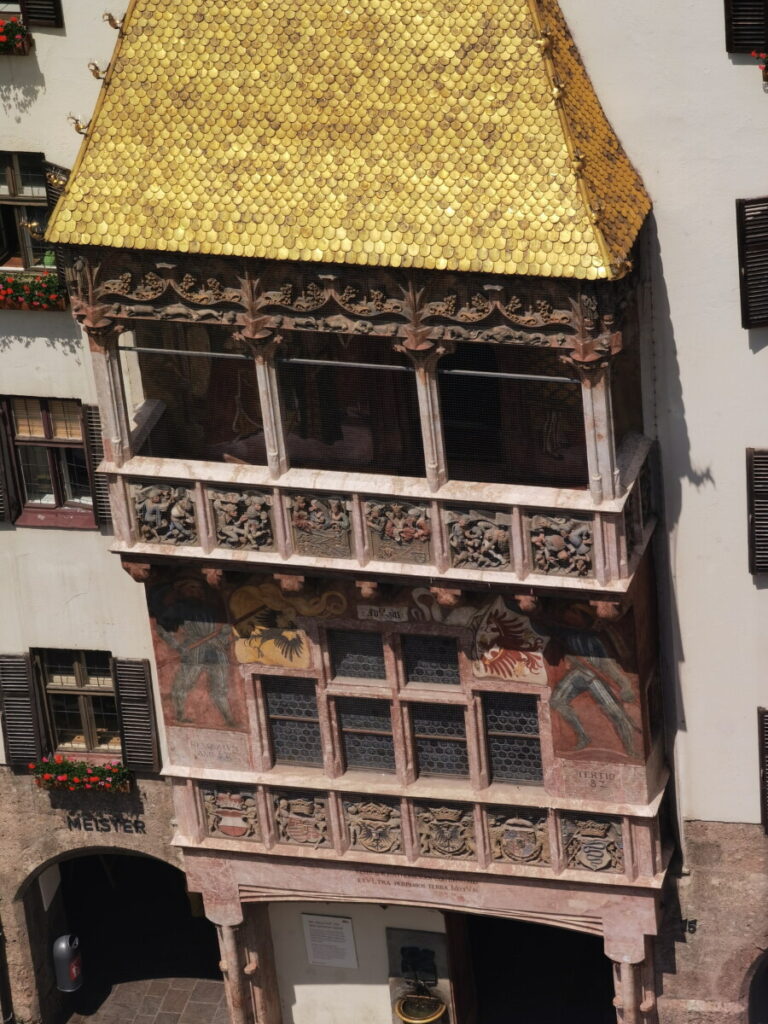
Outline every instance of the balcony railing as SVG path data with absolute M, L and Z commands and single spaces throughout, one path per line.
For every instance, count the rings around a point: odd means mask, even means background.
M 386 574 L 442 576 L 445 580 L 476 580 L 591 589 L 625 590 L 653 529 L 655 518 L 650 465 L 651 441 L 636 434 L 625 440 L 618 458 L 623 496 L 595 505 L 588 491 L 508 485 L 450 482 L 433 492 L 424 480 L 290 468 L 276 483 L 265 467 L 134 456 L 118 467 L 106 463 L 103 468 L 111 477 L 118 551 L 308 568 L 326 567 Z

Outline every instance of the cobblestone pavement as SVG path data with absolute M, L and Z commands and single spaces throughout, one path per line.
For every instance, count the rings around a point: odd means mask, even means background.
M 88 1012 L 77 1012 L 69 1018 L 68 1024 L 229 1024 L 223 981 L 199 980 L 192 978 L 165 978 L 140 981 L 133 981 L 116 984 L 100 1006 Z

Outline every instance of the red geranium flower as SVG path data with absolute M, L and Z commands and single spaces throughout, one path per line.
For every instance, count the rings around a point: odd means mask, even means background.
M 68 777 L 66 774 L 61 774 L 56 777 L 57 781 L 67 781 Z
M 6 42 L 7 40 L 7 36 L 5 35 L 0 35 L 0 42 Z
M 47 781 L 51 780 L 54 776 L 50 773 L 46 773 L 43 775 L 43 779 Z
M 33 771 L 34 770 L 36 766 L 34 762 L 30 762 L 28 765 L 28 769 L 31 771 Z
M 63 762 L 64 759 L 62 755 L 58 754 L 56 754 L 54 758 L 55 763 L 59 764 Z

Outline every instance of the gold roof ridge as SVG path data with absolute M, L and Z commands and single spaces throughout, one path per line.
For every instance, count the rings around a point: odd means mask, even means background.
M 413 267 L 610 280 L 625 274 L 632 246 L 651 202 L 602 110 L 556 0 L 234 0 L 215 13 L 207 0 L 131 0 L 113 58 L 71 178 L 48 226 L 49 242 L 309 262 Z

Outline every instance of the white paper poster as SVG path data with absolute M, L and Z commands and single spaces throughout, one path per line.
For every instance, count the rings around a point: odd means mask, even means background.
M 311 965 L 352 969 L 357 969 L 358 965 L 352 922 L 351 918 L 333 916 L 302 914 L 302 919 L 308 960 Z

